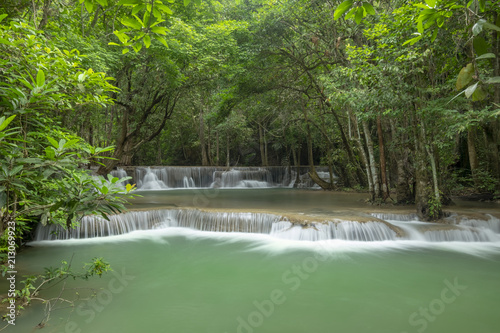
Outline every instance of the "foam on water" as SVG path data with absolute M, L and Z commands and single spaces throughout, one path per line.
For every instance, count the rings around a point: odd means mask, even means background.
M 406 240 L 363 242 L 336 239 L 332 240 L 312 241 L 301 241 L 278 238 L 265 234 L 208 232 L 184 228 L 173 227 L 168 229 L 140 230 L 125 234 L 100 238 L 75 239 L 48 241 L 38 241 L 30 242 L 29 246 L 70 246 L 90 244 L 134 242 L 143 241 L 150 241 L 164 244 L 168 244 L 170 239 L 181 237 L 189 241 L 195 241 L 212 240 L 218 243 L 245 243 L 248 251 L 257 251 L 272 254 L 278 254 L 293 250 L 305 250 L 335 257 L 340 257 L 345 254 L 372 254 L 396 251 L 416 251 L 435 250 L 462 253 L 483 258 L 500 254 L 500 242 L 442 242 L 412 241 Z

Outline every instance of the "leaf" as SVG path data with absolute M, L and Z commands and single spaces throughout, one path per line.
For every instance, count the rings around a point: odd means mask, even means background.
M 128 17 L 120 21 L 124 25 L 135 29 L 138 30 L 142 29 L 143 24 L 138 22 L 138 19 L 130 17 Z
M 160 41 L 164 46 L 168 48 L 168 45 L 164 38 L 160 36 L 154 35 L 156 36 L 152 36 L 157 40 Z
M 473 46 L 475 51 L 479 56 L 483 54 L 487 53 L 488 50 L 490 46 L 485 40 L 484 38 L 480 36 L 477 36 L 473 38 Z
M 49 136 L 47 136 L 47 139 L 52 145 L 53 146 L 57 149 L 59 149 L 59 143 L 54 139 Z
M 358 7 L 356 13 L 355 18 L 355 22 L 358 24 L 360 24 L 364 16 L 364 9 L 362 7 Z
M 7 40 L 3 38 L 0 38 L 0 43 L 2 44 L 4 44 L 8 45 L 13 46 L 14 44 Z
M 122 43 L 126 43 L 127 42 L 129 38 L 124 32 L 120 31 L 114 31 L 113 33 L 117 36 Z
M 45 75 L 43 71 L 43 70 L 40 69 L 37 73 L 36 82 L 38 87 L 42 87 L 45 83 Z
M 151 44 L 151 40 L 149 35 L 145 35 L 143 39 L 144 45 L 147 47 L 145 48 L 149 48 Z
M 10 176 L 14 176 L 15 175 L 20 171 L 22 170 L 24 166 L 23 165 L 19 165 L 13 168 L 12 169 L 10 172 Z
M 152 32 L 163 35 L 167 35 L 166 34 L 167 29 L 163 27 L 152 27 L 151 30 Z
M 487 95 L 487 93 L 483 90 L 481 86 L 478 86 L 477 88 L 472 95 L 472 100 L 475 101 L 481 101 L 485 99 Z
M 133 48 L 136 53 L 140 51 L 142 48 L 142 44 L 138 42 L 139 43 L 135 43 L 133 46 Z
M 141 4 L 139 5 L 134 6 L 131 13 L 133 14 L 131 15 L 135 15 L 139 12 L 146 7 L 145 5 Z
M 85 7 L 89 13 L 92 13 L 93 11 L 93 7 L 94 5 L 92 1 L 90 0 L 86 0 L 85 3 Z
M 413 45 L 421 39 L 422 39 L 423 35 L 421 35 L 419 34 L 418 36 L 404 42 L 403 45 L 403 46 L 407 44 Z
M 433 32 L 433 34 L 431 38 L 431 40 L 433 43 L 436 38 L 438 33 L 438 31 L 440 29 L 437 28 L 435 28 Z
M 169 15 L 172 15 L 173 14 L 172 10 L 168 7 L 164 5 L 160 4 L 156 5 L 156 7 L 160 9 L 162 11 Z
M 143 2 L 140 0 L 120 0 L 117 5 L 119 6 L 122 5 L 135 5 L 140 4 Z
M 491 30 L 500 31 L 500 27 L 497 26 L 497 25 L 490 23 L 486 21 L 483 23 L 483 27 L 487 28 Z
M 4 118 L 6 117 L 1 117 L 0 120 L 0 131 L 3 131 L 10 123 L 16 116 L 17 115 L 13 115 L 6 119 Z
M 491 77 L 486 80 L 485 83 L 489 84 L 493 84 L 500 83 L 500 76 L 495 76 L 497 77 Z
M 5 19 L 8 15 L 9 14 L 4 14 L 0 15 L 0 22 L 2 22 L 4 18 Z
M 462 68 L 457 78 L 456 87 L 457 90 L 460 90 L 467 86 L 472 79 L 474 68 L 472 63 L 468 63 L 466 67 Z
M 347 20 L 354 16 L 357 12 L 357 7 L 355 7 L 351 9 L 345 17 L 344 19 Z
M 475 37 L 476 36 L 483 30 L 483 27 L 488 29 L 493 30 L 500 31 L 500 27 L 497 26 L 497 25 L 490 23 L 483 19 L 479 19 L 473 27 L 472 30 L 472 31 Z
M 108 45 L 111 45 L 120 46 L 120 44 L 112 42 L 109 42 Z
M 101 193 L 102 193 L 106 195 L 108 193 L 109 189 L 105 186 L 104 186 L 100 189 Z
M 376 13 L 373 7 L 370 3 L 366 2 L 363 2 L 362 6 L 363 6 L 368 14 L 372 15 L 376 15 Z
M 192 0 L 184 0 L 184 6 L 188 6 L 191 1 Z
M 345 0 L 347 1 L 342 2 L 337 8 L 334 13 L 334 20 L 336 20 L 338 19 L 353 6 L 353 1 L 351 0 Z
M 107 0 L 96 0 L 96 2 L 100 4 L 100 5 L 104 7 L 105 6 L 107 6 Z
M 436 5 L 436 0 L 425 0 L 426 3 L 429 7 L 434 8 Z
M 128 48 L 124 48 L 123 50 L 122 48 L 122 54 L 125 54 L 129 52 L 130 50 Z
M 468 98 L 473 94 L 477 87 L 479 82 L 474 83 L 476 84 L 470 86 L 466 89 L 465 90 L 465 96 Z
M 496 58 L 495 54 L 491 53 L 486 53 L 476 58 L 476 60 L 485 59 Z

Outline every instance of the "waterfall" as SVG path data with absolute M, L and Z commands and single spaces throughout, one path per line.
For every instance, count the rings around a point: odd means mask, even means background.
M 285 217 L 266 213 L 203 211 L 195 209 L 163 209 L 165 210 L 136 211 L 110 216 L 108 221 L 99 216 L 85 216 L 74 229 L 68 230 L 59 225 L 39 225 L 36 231 L 35 240 L 60 240 L 76 238 L 84 238 L 103 237 L 123 234 L 139 230 L 162 229 L 174 227 L 188 228 L 202 231 L 219 232 L 232 232 L 268 234 L 272 237 L 291 240 L 314 241 L 329 240 L 334 239 L 352 241 L 381 241 L 412 240 L 434 242 L 448 242 L 452 241 L 467 242 L 500 242 L 500 235 L 489 228 L 464 225 L 441 224 L 410 221 L 371 221 L 363 222 L 351 221 L 301 222 L 292 223 Z M 462 224 L 468 223 L 482 225 L 489 221 L 467 220 L 463 218 Z M 491 220 L 498 221 L 491 216 Z
M 273 224 L 271 235 L 275 237 L 294 240 L 301 240 L 316 241 L 321 240 L 336 239 L 356 241 L 372 241 L 395 240 L 397 235 L 392 229 L 383 223 L 379 222 L 370 222 L 342 221 L 341 222 L 315 223 L 305 226 L 293 225 L 289 222 L 278 222 Z
M 291 172 L 288 167 L 273 166 L 269 167 L 234 167 L 229 169 L 225 167 L 172 167 L 133 167 L 125 169 L 121 168 L 112 171 L 111 174 L 116 177 L 122 178 L 128 175 L 132 176 L 133 180 L 128 182 L 137 184 L 138 190 L 159 190 L 179 188 L 260 188 L 283 187 L 293 187 L 296 177 L 296 170 L 294 167 Z M 300 179 L 299 188 L 313 188 L 317 187 L 308 175 L 309 167 L 299 167 Z M 329 174 L 326 167 L 317 167 L 319 176 L 329 181 Z
M 126 171 L 122 168 L 118 168 L 117 170 L 113 170 L 111 171 L 111 175 L 120 179 L 127 177 L 128 177 L 128 175 Z M 125 183 L 126 184 L 130 183 L 130 180 L 126 180 Z
M 488 214 L 485 215 L 488 217 L 488 220 L 462 218 L 459 222 L 459 224 L 465 226 L 469 226 L 477 228 L 481 228 L 490 230 L 496 233 L 500 233 L 500 219 Z

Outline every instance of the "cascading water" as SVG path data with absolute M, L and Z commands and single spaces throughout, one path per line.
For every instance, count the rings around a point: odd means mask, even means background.
M 293 187 L 296 180 L 296 167 L 291 170 L 287 167 L 235 167 L 229 169 L 225 167 L 138 167 L 126 169 L 120 168 L 111 172 L 113 176 L 121 178 L 131 175 L 139 190 L 156 190 L 182 188 L 259 188 L 282 187 Z M 296 187 L 305 188 L 314 188 L 316 184 L 309 178 L 307 167 L 299 167 L 300 178 L 300 184 Z M 328 181 L 330 176 L 325 167 L 317 167 L 318 175 Z
M 268 234 L 272 237 L 284 239 L 314 241 L 336 239 L 354 241 L 375 241 L 416 240 L 434 242 L 448 242 L 452 241 L 469 242 L 491 242 L 500 241 L 500 235 L 490 229 L 465 225 L 432 224 L 412 221 L 369 221 L 365 222 L 349 221 L 335 221 L 292 223 L 285 217 L 277 215 L 261 213 L 222 212 L 201 211 L 194 209 L 171 209 L 167 210 L 137 211 L 111 216 L 109 222 L 98 216 L 84 217 L 76 228 L 69 231 L 58 225 L 39 226 L 36 233 L 35 240 L 58 240 L 76 238 L 87 238 L 111 236 L 127 233 L 138 230 L 159 229 L 175 227 L 189 228 L 202 231 L 256 233 Z

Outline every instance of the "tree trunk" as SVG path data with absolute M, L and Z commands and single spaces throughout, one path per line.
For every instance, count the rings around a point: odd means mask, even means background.
M 212 155 L 211 135 L 211 131 L 210 124 L 208 125 L 207 136 L 207 150 L 208 158 L 210 166 L 213 166 L 214 164 L 213 158 Z
M 262 166 L 267 166 L 267 159 L 265 146 L 264 139 L 265 141 L 262 128 L 262 126 L 259 122 L 258 126 L 259 128 L 259 145 L 261 156 L 261 162 Z
M 38 30 L 43 30 L 46 25 L 48 22 L 49 14 L 50 10 L 50 6 L 52 2 L 52 0 L 45 0 L 44 3 L 42 11 L 42 18 L 38 26 Z
M 377 129 L 379 144 L 380 166 L 381 177 L 382 193 L 382 200 L 385 201 L 389 196 L 389 191 L 386 173 L 386 162 L 384 145 L 382 127 L 380 114 L 377 117 Z
M 219 155 L 219 147 L 220 149 L 219 142 L 219 131 L 217 131 L 216 134 L 216 158 L 215 165 L 218 166 L 219 166 L 219 160 L 220 162 Z
M 297 148 L 297 154 L 292 146 L 292 153 L 296 170 L 296 176 L 295 181 L 293 187 L 296 188 L 299 186 L 300 182 L 300 148 L 301 147 Z
M 469 127 L 467 134 L 467 142 L 468 150 L 469 162 L 471 170 L 471 173 L 475 184 L 477 189 L 478 182 L 477 181 L 477 170 L 479 165 L 477 157 L 477 154 L 475 146 L 475 133 L 474 129 L 470 128 Z
M 226 150 L 227 148 L 226 157 L 226 166 L 229 167 L 230 165 L 230 152 L 229 139 L 229 135 L 226 135 Z
M 156 165 L 162 165 L 162 155 L 161 138 L 159 135 L 157 138 L 157 150 L 156 161 Z
M 371 201 L 374 201 L 375 197 L 373 182 L 373 181 L 368 160 L 366 154 L 365 149 L 362 143 L 361 138 L 358 121 L 357 120 L 356 116 L 353 116 L 353 123 L 355 127 L 356 131 L 356 137 L 355 141 L 358 147 L 359 152 L 362 163 L 364 165 L 367 177 L 369 192 L 371 197 Z
M 399 204 L 404 204 L 413 203 L 414 199 L 410 189 L 408 176 L 406 171 L 405 164 L 408 160 L 408 153 L 405 148 L 398 147 L 395 152 L 397 168 L 396 196 L 396 202 Z M 397 142 L 401 142 L 402 138 L 401 139 L 398 133 L 393 119 L 391 119 L 390 122 L 391 129 L 393 140 Z
M 199 133 L 201 149 L 202 161 L 202 166 L 209 166 L 207 152 L 206 148 L 205 135 L 204 125 L 203 108 L 200 110 L 199 127 Z
M 364 132 L 366 142 L 368 150 L 368 154 L 370 167 L 371 172 L 370 173 L 372 177 L 372 181 L 374 189 L 374 199 L 379 198 L 380 196 L 380 189 L 378 177 L 378 172 L 377 167 L 375 162 L 373 144 L 368 126 L 366 122 L 362 120 L 362 124 Z

